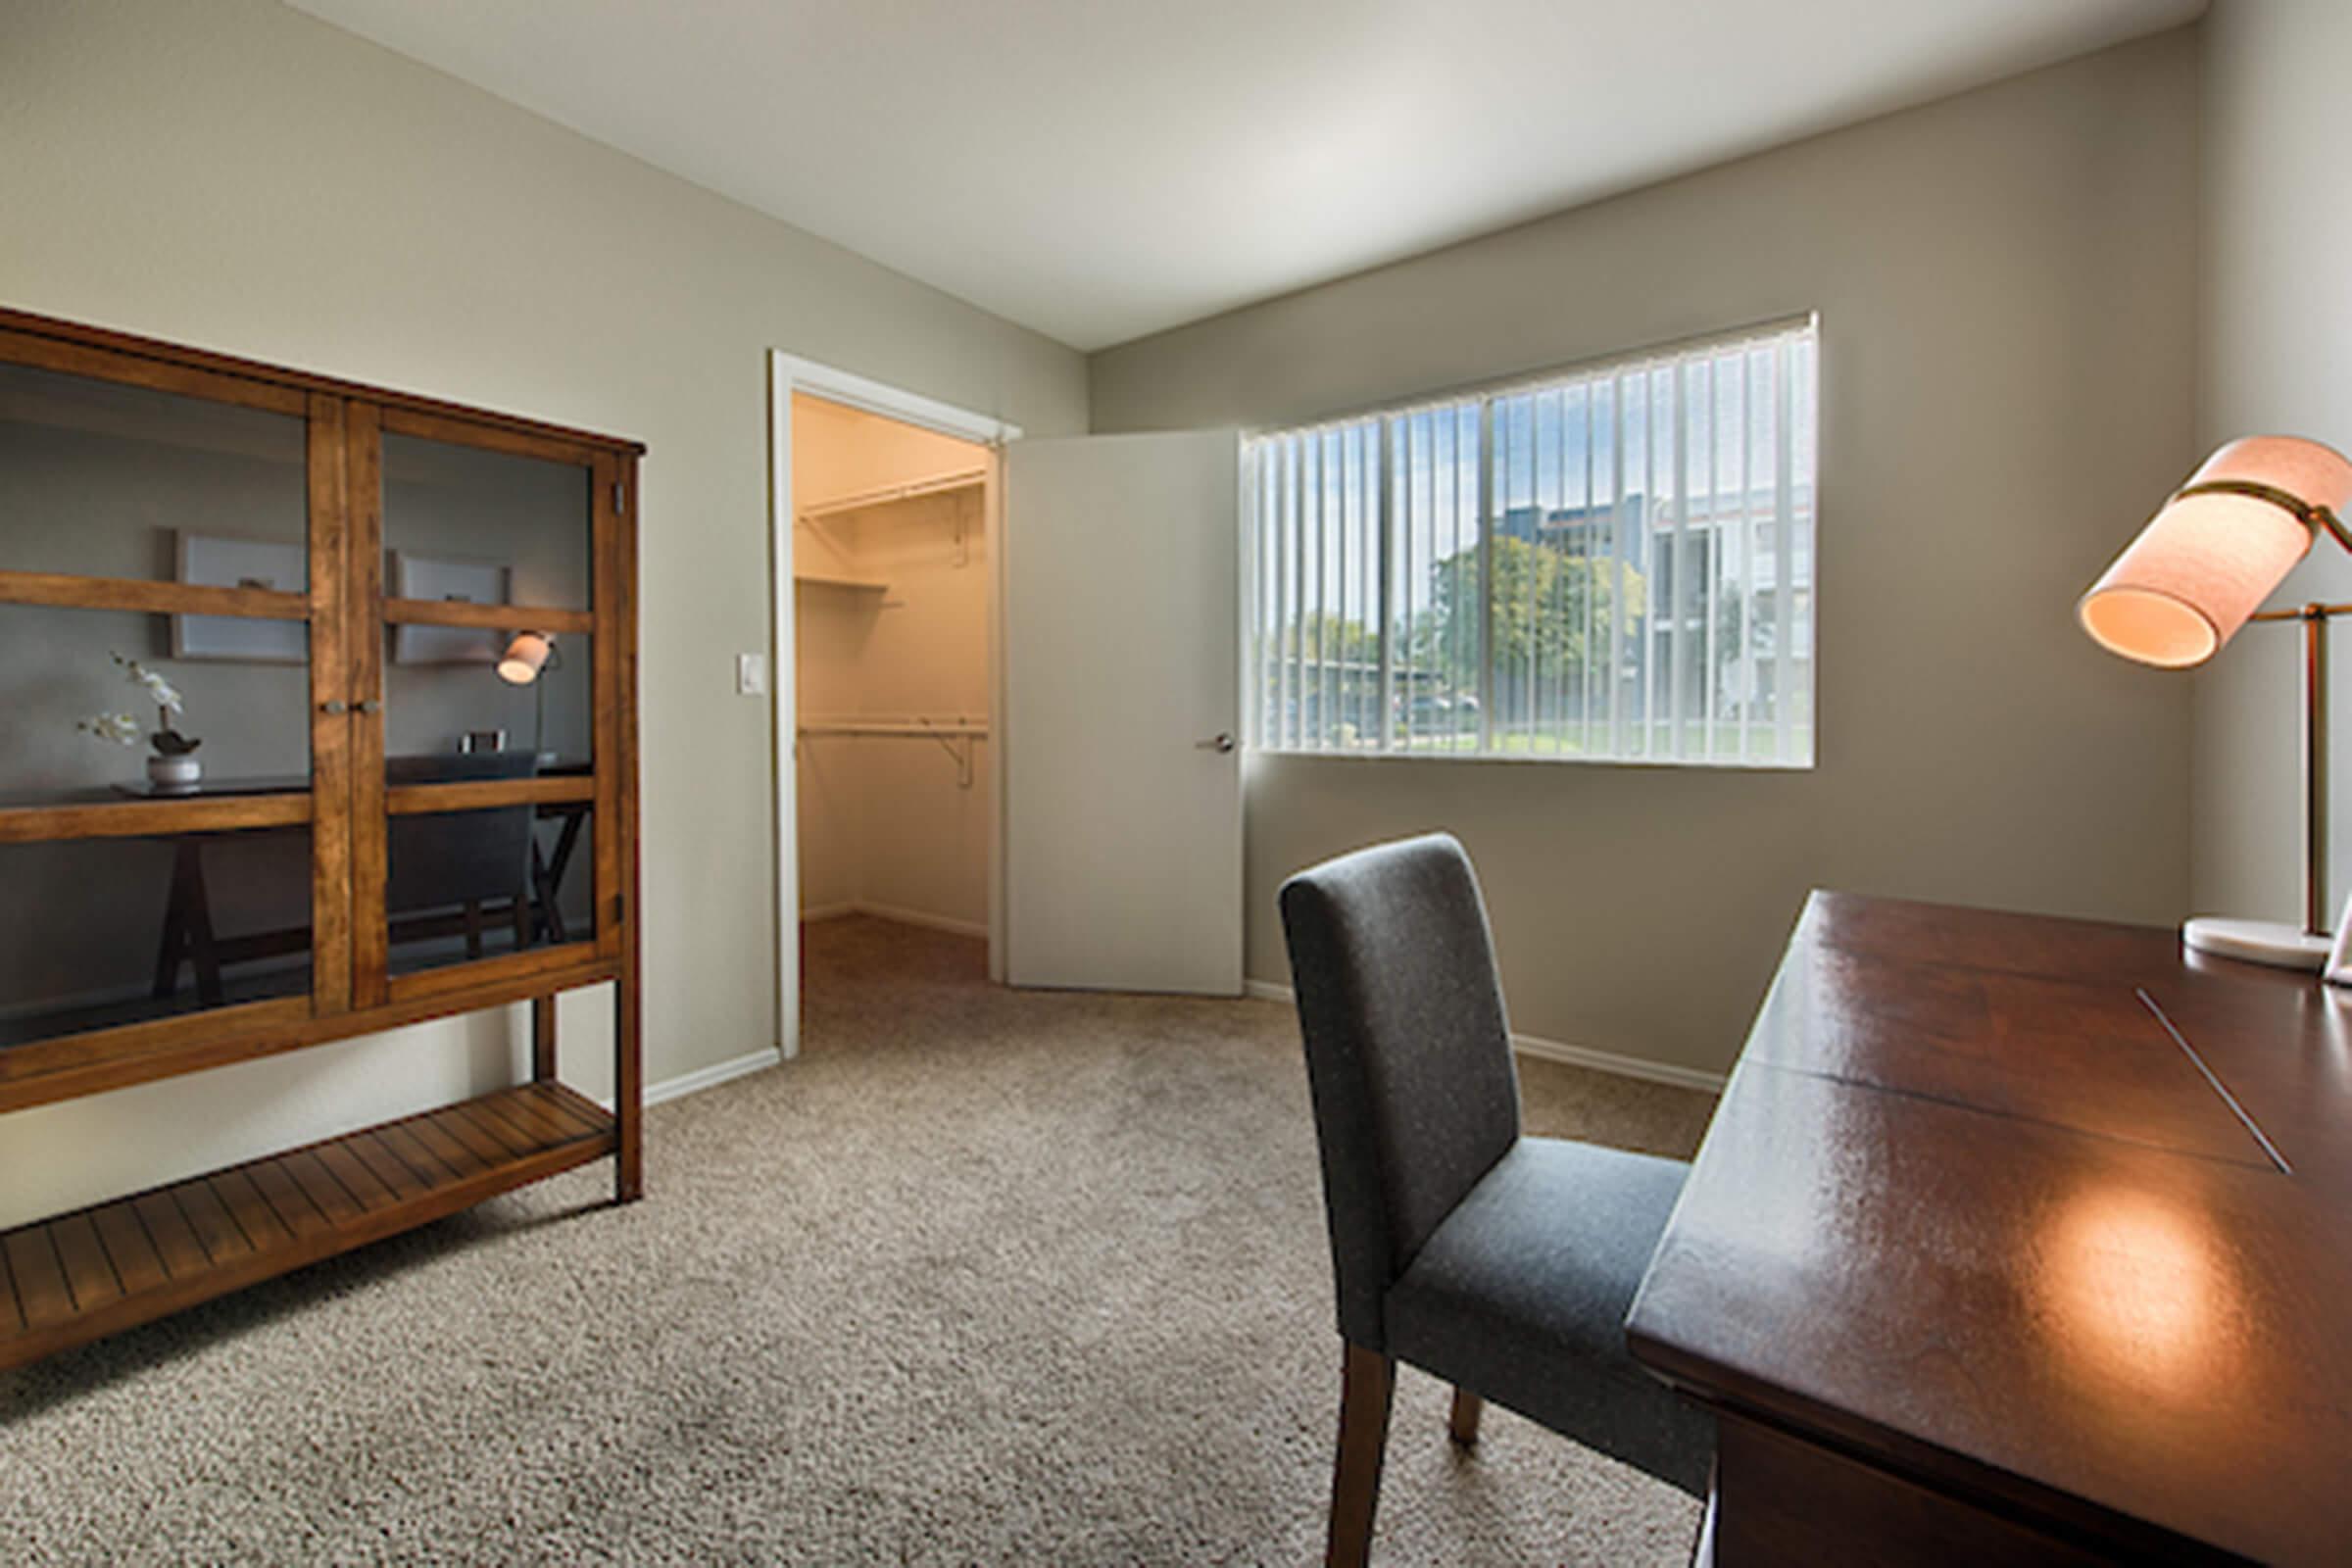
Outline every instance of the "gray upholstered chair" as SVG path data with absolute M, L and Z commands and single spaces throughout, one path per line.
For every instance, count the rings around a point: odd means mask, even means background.
M 1295 876 L 1280 894 L 1317 1124 L 1344 1360 L 1342 1417 L 1329 1536 L 1329 1562 L 1358 1564 L 1368 1557 L 1396 1361 L 1416 1366 L 1455 1386 L 1451 1434 L 1464 1446 L 1475 1442 L 1482 1398 L 1492 1400 L 1696 1494 L 1704 1492 L 1715 1446 L 1712 1421 L 1644 1373 L 1626 1350 L 1623 1320 L 1688 1171 L 1679 1161 L 1521 1134 L 1517 1077 L 1486 916 L 1471 863 L 1455 839 L 1436 834 L 1348 855 Z

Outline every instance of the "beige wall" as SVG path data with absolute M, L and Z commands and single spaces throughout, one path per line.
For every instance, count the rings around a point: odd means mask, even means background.
M 774 1045 L 773 817 L 767 703 L 733 695 L 733 655 L 768 649 L 767 348 L 776 347 L 1054 435 L 1085 428 L 1085 365 L 1075 353 L 269 1 L 11 0 L 0 26 L 0 303 L 645 439 L 643 619 L 648 1078 L 659 1083 Z M 509 1070 L 514 1032 L 501 1014 L 180 1080 L 0 1119 L 0 1224 L 364 1122 L 497 1079 Z M 585 1088 L 601 1089 L 606 1008 L 586 997 L 565 1007 L 566 1064 Z
M 1527 1033 L 1697 1069 L 1731 1060 L 1807 887 L 1818 886 L 2154 921 L 2177 918 L 2186 898 L 2188 691 L 2101 656 L 2072 626 L 2071 602 L 2191 456 L 2198 39 L 2184 29 L 1105 352 L 1091 361 L 1096 429 L 1274 424 L 1813 309 L 1822 313 L 1819 768 L 1799 775 L 1612 766 L 1254 758 L 1248 771 L 1249 972 L 1285 977 L 1274 892 L 1294 867 L 1357 844 L 1429 827 L 1455 829 L 1481 863 L 1517 1027 Z
M 2208 447 L 2245 433 L 2300 433 L 2352 452 L 2352 203 L 2345 202 L 2344 66 L 2352 60 L 2352 9 L 2335 0 L 2218 0 L 2204 24 L 2206 129 L 2198 441 L 2176 465 L 2184 472 Z M 2195 727 L 2193 892 L 2200 910 L 2281 919 L 2301 917 L 2300 767 L 2296 730 L 2299 639 L 2291 626 L 2254 626 L 2193 679 Z M 2331 722 L 2337 767 L 2330 886 L 2337 910 L 2352 885 L 2352 817 L 2346 817 L 2345 736 L 2352 717 L 2352 673 L 2341 623 L 2332 640 Z M 2352 559 L 2324 542 L 2272 599 L 2274 605 L 2352 599 Z

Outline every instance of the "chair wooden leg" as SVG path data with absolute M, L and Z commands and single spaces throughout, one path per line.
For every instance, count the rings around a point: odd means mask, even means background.
M 1342 1406 L 1326 1558 L 1327 1568 L 1363 1568 L 1369 1557 L 1394 1392 L 1394 1363 L 1390 1358 L 1348 1342 L 1345 1347 Z
M 1454 1391 L 1449 1421 L 1449 1434 L 1453 1443 L 1464 1447 L 1473 1446 L 1478 1441 L 1480 1421 L 1483 1410 L 1483 1399 L 1478 1396 L 1458 1387 Z

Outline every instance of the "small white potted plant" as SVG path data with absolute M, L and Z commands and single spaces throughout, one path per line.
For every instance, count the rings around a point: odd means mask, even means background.
M 172 719 L 185 710 L 181 694 L 167 678 L 138 662 L 115 653 L 110 656 L 130 684 L 140 687 L 158 710 L 158 728 L 149 738 L 154 750 L 145 761 L 151 784 L 159 791 L 191 790 L 201 778 L 201 764 L 194 755 L 202 743 L 177 731 Z M 103 712 L 77 721 L 75 728 L 100 740 L 130 747 L 137 745 L 143 728 L 134 715 L 127 712 Z

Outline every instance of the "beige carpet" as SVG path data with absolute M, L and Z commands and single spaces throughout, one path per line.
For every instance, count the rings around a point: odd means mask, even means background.
M 858 918 L 811 928 L 805 1059 L 650 1113 L 648 1201 L 621 1212 L 599 1207 L 603 1166 L 0 1381 L 0 1556 L 9 1562 L 1298 1563 L 1318 1560 L 1339 1363 L 1302 1068 L 1290 1012 L 1274 1004 L 997 992 L 981 983 L 978 945 Z M 1445 1390 L 1409 1372 L 1401 1382 L 1376 1557 L 1393 1563 L 1687 1562 L 1698 1509 L 1681 1494 L 1497 1410 L 1472 1458 L 1443 1441 Z M 1687 1152 L 1708 1113 L 1706 1098 L 1534 1063 L 1526 1070 L 1530 1129 Z

